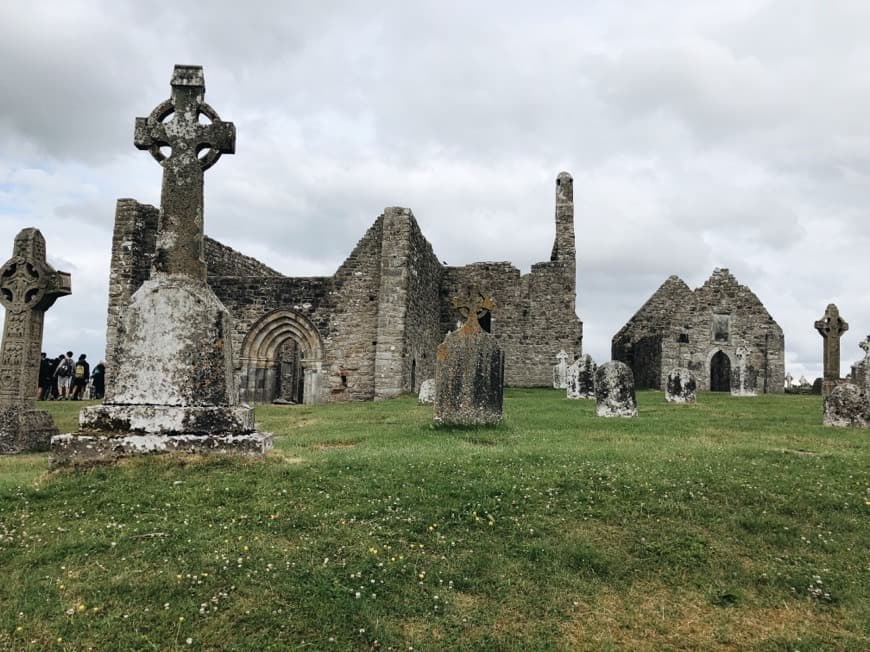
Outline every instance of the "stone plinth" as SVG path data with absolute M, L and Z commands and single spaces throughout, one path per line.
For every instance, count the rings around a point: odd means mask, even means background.
M 596 415 L 602 417 L 637 417 L 637 408 L 633 373 L 627 364 L 617 361 L 611 361 L 602 365 L 596 370 L 595 379 Z
M 107 436 L 103 435 L 69 434 L 53 437 L 50 464 L 52 468 L 60 466 L 84 466 L 98 463 L 113 462 L 123 457 L 147 454 L 167 453 L 204 454 L 227 453 L 257 456 L 265 454 L 272 446 L 272 436 L 259 433 L 249 434 L 208 434 L 162 435 L 152 434 Z
M 435 401 L 436 387 L 434 379 L 427 379 L 421 383 L 421 384 L 418 396 L 418 405 L 433 405 Z
M 58 433 L 51 416 L 47 412 L 22 406 L 0 407 L 0 454 L 13 454 L 22 452 L 47 450 L 52 437 Z
M 824 426 L 870 428 L 870 402 L 866 391 L 854 384 L 841 384 L 834 387 L 830 395 L 824 398 L 824 405 L 823 422 Z
M 682 368 L 676 368 L 669 372 L 666 383 L 665 400 L 670 403 L 690 404 L 696 402 L 696 394 L 697 386 L 695 377 L 688 369 Z

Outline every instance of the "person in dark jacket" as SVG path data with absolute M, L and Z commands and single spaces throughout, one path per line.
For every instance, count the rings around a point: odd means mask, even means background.
M 38 387 L 37 400 L 46 400 L 51 398 L 53 381 L 54 361 L 47 358 L 47 354 L 43 352 L 41 356 Z
M 104 398 L 105 386 L 105 361 L 101 361 L 93 368 L 91 375 L 94 393 L 93 396 L 94 399 L 100 399 Z
M 86 354 L 81 354 L 74 366 L 72 383 L 73 385 L 71 400 L 80 400 L 84 394 L 90 378 L 90 369 L 89 364 L 86 360 Z

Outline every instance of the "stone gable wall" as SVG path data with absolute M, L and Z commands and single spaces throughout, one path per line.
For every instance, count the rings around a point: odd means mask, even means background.
M 676 277 L 671 277 L 613 338 L 612 357 L 630 364 L 639 387 L 664 388 L 669 371 L 676 367 L 686 367 L 695 374 L 699 389 L 710 389 L 709 366 L 711 357 L 720 349 L 727 355 L 733 368 L 737 363 L 736 351 L 741 345 L 750 346 L 749 365 L 757 372 L 759 392 L 782 393 L 784 383 L 784 337 L 781 329 L 758 298 L 748 287 L 739 284 L 727 269 L 717 269 L 702 287 L 686 294 L 687 287 Z M 714 340 L 713 325 L 715 315 L 729 315 L 728 341 Z
M 251 257 L 244 255 L 233 249 L 207 236 L 204 239 L 204 255 L 207 262 L 208 277 L 249 277 L 253 276 L 266 277 L 279 277 L 284 276 L 273 269 Z

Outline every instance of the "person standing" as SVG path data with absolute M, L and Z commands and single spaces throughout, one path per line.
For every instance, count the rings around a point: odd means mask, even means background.
M 94 368 L 91 376 L 93 384 L 94 395 L 93 396 L 94 399 L 101 399 L 104 397 L 105 387 L 105 362 L 101 360 Z
M 52 394 L 53 376 L 53 360 L 48 359 L 44 351 L 41 356 L 38 387 L 37 400 L 46 400 L 50 398 Z
M 57 379 L 58 396 L 58 400 L 67 400 L 70 396 L 70 390 L 71 382 L 74 370 L 73 358 L 73 352 L 69 350 L 63 358 L 58 364 L 54 374 Z
M 80 400 L 85 393 L 90 377 L 90 369 L 89 364 L 86 360 L 86 354 L 80 354 L 77 362 L 75 363 L 72 382 L 73 387 L 72 391 L 71 400 Z

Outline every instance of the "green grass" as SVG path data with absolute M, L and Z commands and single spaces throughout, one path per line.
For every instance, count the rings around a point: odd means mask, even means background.
M 763 396 L 748 400 L 703 393 L 695 406 L 666 405 L 660 392 L 639 393 L 640 419 L 597 420 L 590 402 L 566 401 L 563 392 L 513 389 L 506 392 L 504 426 L 490 429 L 434 429 L 430 407 L 418 407 L 412 397 L 370 404 L 259 407 L 258 427 L 276 434 L 276 449 L 262 462 L 225 458 L 139 458 L 111 467 L 48 473 L 45 455 L 0 458 L 0 648 L 16 650 L 248 650 L 325 649 L 658 650 L 663 649 L 866 650 L 870 644 L 870 435 L 864 431 L 822 428 L 819 396 Z M 72 429 L 80 403 L 49 404 L 62 430 Z

